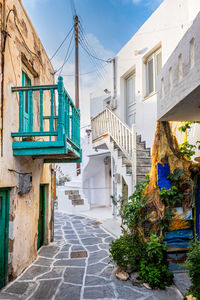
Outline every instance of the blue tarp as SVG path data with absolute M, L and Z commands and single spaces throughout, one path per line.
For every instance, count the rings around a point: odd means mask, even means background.
M 170 171 L 169 164 L 166 163 L 163 165 L 159 163 L 157 165 L 157 177 L 158 185 L 160 189 L 167 190 L 171 188 L 171 184 L 169 179 L 166 178 L 170 175 Z

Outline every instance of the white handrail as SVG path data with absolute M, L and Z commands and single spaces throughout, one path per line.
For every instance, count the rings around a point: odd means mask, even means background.
M 134 186 L 136 183 L 136 127 L 133 123 L 131 130 L 127 125 L 122 122 L 118 116 L 112 112 L 109 108 L 105 108 L 104 110 L 91 120 L 92 130 L 92 136 L 93 142 L 107 135 L 111 136 L 114 141 L 123 152 L 132 164 L 132 169 L 134 176 L 133 180 Z

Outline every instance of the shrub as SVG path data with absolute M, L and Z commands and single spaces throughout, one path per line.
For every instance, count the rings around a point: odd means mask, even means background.
M 139 269 L 140 261 L 141 257 L 145 250 L 145 247 L 143 239 L 139 236 L 139 233 L 135 233 L 135 235 L 124 233 L 121 237 L 111 243 L 110 248 L 110 250 L 111 256 L 113 260 L 120 268 L 126 270 L 129 266 L 131 269 L 131 271 L 136 271 Z
M 189 271 L 189 275 L 192 284 L 189 290 L 190 294 L 191 294 L 198 299 L 200 299 L 200 240 L 196 238 L 195 238 L 192 244 L 189 248 L 189 250 L 186 262 L 186 267 Z
M 135 192 L 130 196 L 130 200 L 123 210 L 122 215 L 123 222 L 130 230 L 139 228 L 138 227 L 138 225 L 140 225 L 146 220 L 145 215 L 145 204 L 147 199 L 144 193 L 146 187 L 149 182 L 149 178 L 150 177 L 146 176 L 146 179 L 138 184 L 137 184 L 135 188 Z
M 171 284 L 172 284 L 173 278 L 173 273 L 168 270 L 167 258 L 166 253 L 166 245 L 162 244 L 159 238 L 158 238 L 154 235 L 150 236 L 150 241 L 146 243 L 146 251 L 145 255 L 142 259 L 140 265 L 140 272 L 139 272 L 142 279 L 143 279 L 148 283 L 151 288 L 159 288 L 163 289 L 167 286 Z

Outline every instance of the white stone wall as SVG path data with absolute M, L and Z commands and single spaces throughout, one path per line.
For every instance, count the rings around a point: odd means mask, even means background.
M 120 51 L 116 56 L 117 78 L 117 93 L 118 107 L 116 112 L 124 122 L 126 121 L 125 116 L 126 112 L 125 93 L 125 78 L 134 71 L 136 75 L 136 121 L 137 133 L 142 135 L 142 139 L 146 141 L 148 148 L 152 146 L 156 124 L 157 116 L 157 93 L 156 93 L 150 97 L 146 97 L 145 60 L 152 51 L 161 45 L 162 51 L 162 64 L 164 65 L 182 37 L 190 26 L 192 20 L 200 9 L 198 1 L 193 1 L 192 10 L 189 9 L 191 1 L 189 0 L 165 0 L 161 5 L 144 24 L 133 37 Z

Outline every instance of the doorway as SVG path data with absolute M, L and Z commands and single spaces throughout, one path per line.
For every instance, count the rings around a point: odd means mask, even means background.
M 38 227 L 38 234 L 37 249 L 44 245 L 45 239 L 45 185 L 40 185 L 39 200 L 39 210 Z
M 9 226 L 9 191 L 7 190 L 1 190 L 0 188 L 0 288 L 4 287 L 6 285 L 8 276 L 8 246 Z

